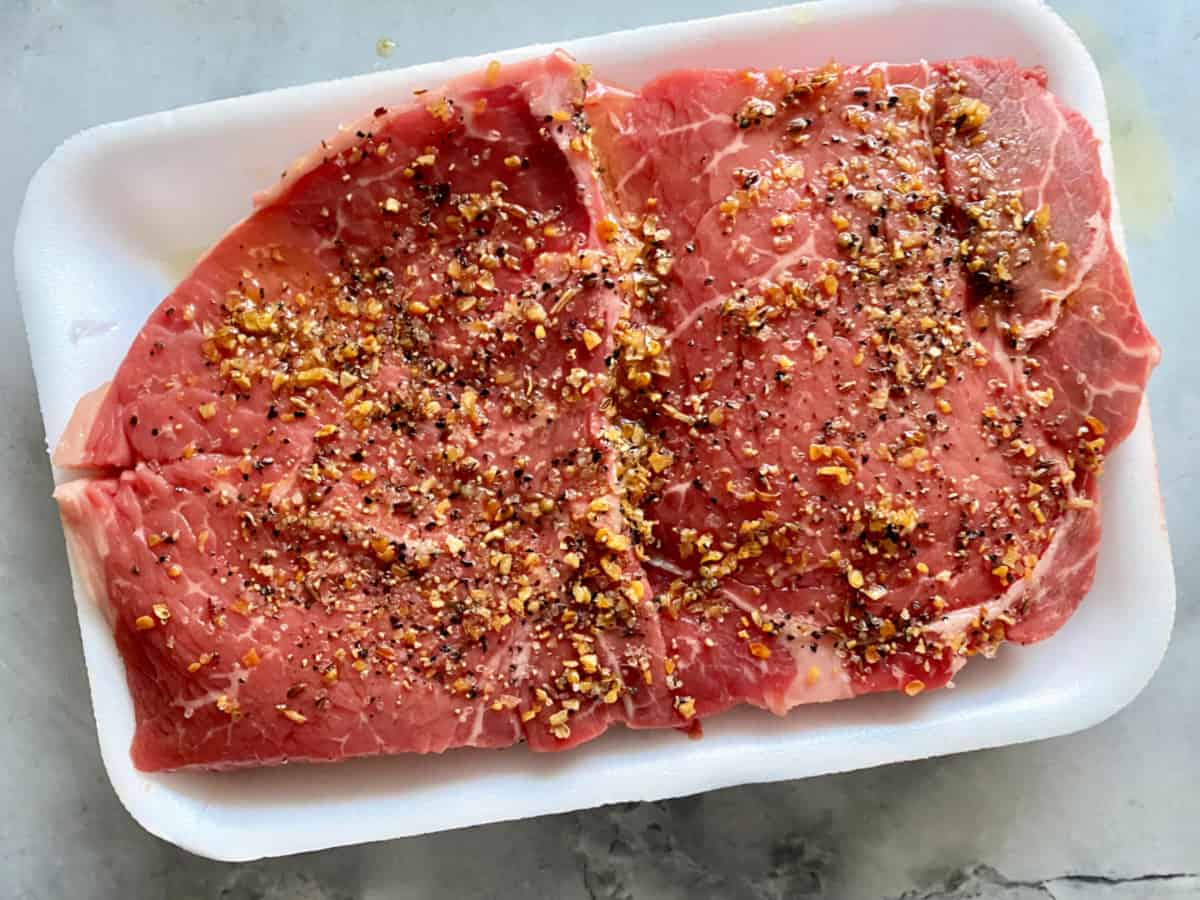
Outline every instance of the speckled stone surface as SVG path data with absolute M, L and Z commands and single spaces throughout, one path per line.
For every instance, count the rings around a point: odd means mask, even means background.
M 12 280 L 11 247 L 16 214 L 30 175 L 60 141 L 87 126 L 184 104 L 452 56 L 735 10 L 734 0 L 650 3 L 610 0 L 577 9 L 549 0 L 519 3 L 267 2 L 0 0 L 0 110 L 5 129 L 0 181 L 0 505 L 0 757 L 0 897 L 339 900 L 346 898 L 723 898 L 757 900 L 810 897 L 924 900 L 1152 900 L 1200 896 L 1200 600 L 1200 525 L 1200 332 L 1195 243 L 1200 232 L 1200 4 L 1190 0 L 1063 0 L 1054 4 L 1083 34 L 1103 70 L 1113 118 L 1120 200 L 1129 236 L 1130 261 L 1143 310 L 1165 353 L 1150 392 L 1178 578 L 1179 609 L 1172 648 L 1152 684 L 1129 708 L 1089 732 L 1041 743 L 784 784 L 733 789 L 669 802 L 624 806 L 242 865 L 203 861 L 147 835 L 120 807 L 100 763 L 33 381 Z M 375 54 L 381 36 L 397 44 L 389 59 Z

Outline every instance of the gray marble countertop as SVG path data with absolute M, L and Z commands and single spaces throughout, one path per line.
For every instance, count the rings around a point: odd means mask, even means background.
M 1153 379 L 1151 398 L 1178 579 L 1179 610 L 1171 650 L 1151 685 L 1124 712 L 1085 733 L 1039 743 L 778 785 L 732 789 L 669 802 L 622 806 L 239 866 L 198 859 L 145 833 L 122 809 L 106 779 L 98 752 L 43 436 L 7 249 L 0 254 L 0 382 L 6 412 L 0 419 L 0 505 L 8 514 L 0 533 L 0 750 L 0 896 L 44 900 L 79 897 L 322 900 L 349 898 L 808 898 L 1002 898 L 1010 900 L 1200 897 L 1200 664 L 1200 607 L 1194 595 L 1200 584 L 1200 316 L 1196 312 L 1195 236 L 1200 232 L 1200 92 L 1200 4 L 1190 0 L 1055 1 L 1088 42 L 1104 74 L 1113 122 L 1120 197 L 1129 236 L 1130 261 L 1145 317 L 1163 345 L 1165 359 Z M 236 0 L 223 4 L 186 0 L 0 0 L 0 111 L 7 126 L 0 180 L 0 247 L 11 248 L 16 215 L 29 177 L 60 141 L 86 126 L 189 103 L 418 62 L 733 10 L 737 0 L 651 3 L 611 0 L 572 10 L 552 0 L 410 4 L 388 0 L 348 3 Z M 376 41 L 385 35 L 397 44 L 389 59 L 376 55 Z

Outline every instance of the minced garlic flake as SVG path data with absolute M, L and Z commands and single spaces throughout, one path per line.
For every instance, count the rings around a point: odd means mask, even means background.
M 1047 408 L 1053 404 L 1055 394 L 1052 388 L 1048 387 L 1038 391 L 1032 391 L 1031 395 L 1040 407 Z
M 236 700 L 234 700 L 223 694 L 216 698 L 215 704 L 220 711 L 228 715 L 235 720 L 241 717 L 240 707 Z
M 849 485 L 853 480 L 853 476 L 847 468 L 843 466 L 823 466 L 818 469 L 819 476 L 835 478 L 841 486 Z
M 606 216 L 597 223 L 597 233 L 601 240 L 607 243 L 612 242 L 618 236 L 620 229 L 618 223 L 610 216 Z
M 668 451 L 656 451 L 650 454 L 647 461 L 651 468 L 656 474 L 660 474 L 673 463 L 674 458 L 672 453 Z
M 291 709 L 283 705 L 275 707 L 287 718 L 295 724 L 303 724 L 307 722 L 307 717 L 303 714 L 296 710 Z

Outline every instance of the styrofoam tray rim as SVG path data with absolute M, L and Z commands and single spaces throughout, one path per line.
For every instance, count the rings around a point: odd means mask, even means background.
M 753 774 L 733 764 L 741 747 L 721 716 L 710 729 L 734 737 L 726 744 L 719 737 L 693 746 L 683 759 L 656 751 L 663 741 L 640 734 L 625 769 L 606 747 L 581 747 L 569 761 L 535 757 L 522 749 L 502 752 L 524 754 L 508 781 L 522 788 L 551 784 L 579 760 L 623 772 L 643 757 L 658 768 L 650 776 L 613 783 L 605 793 L 533 791 L 515 806 L 503 785 L 496 799 L 470 808 L 437 809 L 416 826 L 411 819 L 373 813 L 360 824 L 340 822 L 325 828 L 264 826 L 253 810 L 240 810 L 218 794 L 190 805 L 179 800 L 178 776 L 148 776 L 133 771 L 128 756 L 129 729 L 111 716 L 114 665 L 121 666 L 98 612 L 77 583 L 75 592 L 103 759 L 120 801 L 146 829 L 195 853 L 219 859 L 240 860 L 556 812 L 619 801 L 660 799 L 744 783 L 781 780 L 1055 736 L 1089 728 L 1120 710 L 1148 683 L 1166 650 L 1174 614 L 1174 580 L 1157 476 L 1148 410 L 1144 406 L 1137 430 L 1115 457 L 1136 455 L 1143 474 L 1148 463 L 1155 477 L 1142 479 L 1141 516 L 1156 521 L 1144 559 L 1152 561 L 1153 606 L 1141 623 L 1139 653 L 1123 660 L 1119 685 L 1077 677 L 1031 697 L 1024 708 L 1014 701 L 1000 732 L 985 706 L 956 711 L 930 731 L 914 735 L 907 719 L 851 726 L 857 742 L 836 761 L 809 768 L 789 764 L 797 739 L 755 740 L 758 763 Z M 75 176 L 142 130 L 167 128 L 200 131 L 219 127 L 243 110 L 290 104 L 321 91 L 326 101 L 357 109 L 356 97 L 400 83 L 433 86 L 495 58 L 504 62 L 544 53 L 560 45 L 584 61 L 616 45 L 638 48 L 711 38 L 715 31 L 734 36 L 784 24 L 794 26 L 893 13 L 901 0 L 822 0 L 816 3 L 657 26 L 552 45 L 546 44 L 204 103 L 92 128 L 69 139 L 41 166 L 31 182 L 19 220 L 15 245 L 17 279 L 36 366 L 47 365 L 57 338 L 38 303 L 46 297 L 45 242 L 56 226 L 53 203 L 70 190 Z M 1003 9 L 989 0 L 914 0 L 907 7 L 951 14 L 984 10 L 1042 30 L 1041 39 L 1057 45 L 1057 66 L 1069 65 L 1100 99 L 1088 116 L 1102 142 L 1106 173 L 1112 181 L 1112 163 L 1098 71 L 1077 38 L 1040 0 L 1014 0 Z M 894 698 L 861 698 L 852 705 L 793 712 L 789 718 L 857 720 L 871 714 L 855 710 L 888 709 Z M 372 777 L 394 763 L 373 761 L 303 768 L 302 779 L 323 781 L 334 768 L 355 767 Z M 56 441 L 65 418 L 44 408 L 48 437 Z M 780 734 L 779 725 L 751 719 L 750 731 Z M 440 771 L 448 766 L 432 761 L 408 765 Z M 50 373 L 39 368 L 39 386 L 45 393 Z M 603 741 L 632 748 L 631 741 L 618 737 Z M 1123 247 L 1118 213 L 1113 216 L 1114 231 Z M 846 741 L 845 726 L 826 740 Z M 454 751 L 475 760 L 481 751 Z M 762 713 L 737 713 L 738 722 Z M 923 711 L 941 708 L 933 697 Z M 237 812 L 217 821 L 214 812 Z

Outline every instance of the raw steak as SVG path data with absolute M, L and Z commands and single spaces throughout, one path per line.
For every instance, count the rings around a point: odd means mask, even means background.
M 995 61 L 769 72 L 679 71 L 630 93 L 589 81 L 588 72 L 561 54 L 468 77 L 404 110 L 377 112 L 297 165 L 154 312 L 110 385 L 82 403 L 55 456 L 58 465 L 103 470 L 57 491 L 74 558 L 91 591 L 110 611 L 137 710 L 134 762 L 143 768 L 217 767 L 527 742 L 536 749 L 565 749 L 609 726 L 693 728 L 703 716 L 744 701 L 781 713 L 798 704 L 899 688 L 911 695 L 945 684 L 969 656 L 1052 634 L 1088 590 L 1098 547 L 1097 476 L 1105 453 L 1131 430 L 1157 349 L 1142 324 L 1109 230 L 1110 197 L 1088 125 L 1047 93 L 1042 75 Z
M 58 492 L 76 554 L 109 604 L 137 706 L 136 765 L 148 769 L 321 759 L 401 750 L 438 751 L 450 746 L 565 745 L 596 735 L 614 718 L 634 724 L 668 715 L 650 666 L 664 655 L 656 619 L 620 515 L 612 450 L 600 437 L 612 328 L 622 309 L 593 229 L 600 201 L 578 117 L 583 85 L 573 61 L 559 56 L 465 80 L 401 112 L 379 111 L 343 141 L 300 165 L 270 201 L 223 239 L 149 319 L 111 385 L 59 448 L 59 465 L 123 468 L 115 476 L 71 482 Z
M 1036 640 L 1055 631 L 1090 585 L 1100 534 L 1095 479 L 1103 449 L 1128 434 L 1157 349 L 1137 314 L 1127 275 L 1109 234 L 1110 201 L 1090 129 L 1045 90 L 1043 75 L 1003 62 L 967 62 L 786 72 L 680 71 L 655 80 L 636 95 L 605 91 L 590 108 L 613 194 L 644 245 L 615 381 L 620 410 L 643 429 L 649 465 L 638 502 L 649 522 L 646 563 L 679 681 L 694 693 L 701 715 L 744 700 L 780 712 L 800 703 L 894 688 L 913 694 L 945 683 L 972 653 L 991 654 L 1003 639 Z

